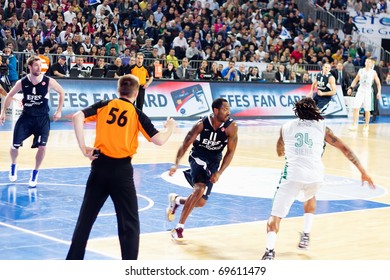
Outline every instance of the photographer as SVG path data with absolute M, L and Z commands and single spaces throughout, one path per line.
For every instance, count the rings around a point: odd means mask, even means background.
M 8 76 L 8 66 L 6 62 L 7 61 L 7 57 L 6 56 L 5 57 L 3 52 L 0 52 L 0 83 L 2 87 L 7 93 L 10 89 L 10 85 L 9 84 L 7 74 Z

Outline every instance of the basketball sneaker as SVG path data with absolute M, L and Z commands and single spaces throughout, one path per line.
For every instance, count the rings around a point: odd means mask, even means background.
M 178 196 L 176 193 L 170 193 L 168 196 L 168 206 L 166 210 L 166 217 L 169 222 L 171 222 L 174 220 L 175 216 L 175 212 L 176 210 L 179 206 L 179 204 L 175 204 L 177 203 L 175 201 Z
M 348 128 L 350 131 L 356 131 L 357 129 L 357 125 L 353 125 Z
M 35 188 L 37 184 L 38 178 L 38 170 L 33 170 L 31 173 L 29 183 L 29 188 Z
M 9 181 L 11 182 L 15 182 L 17 179 L 17 165 L 15 164 L 11 164 L 10 170 L 9 173 Z
M 300 235 L 300 240 L 298 246 L 299 249 L 307 249 L 309 245 L 310 238 L 310 234 L 308 233 L 302 233 L 304 232 L 300 233 L 301 237 Z
M 363 133 L 368 133 L 369 129 L 369 125 L 364 125 L 363 129 Z
M 262 260 L 274 260 L 275 256 L 275 252 L 272 248 L 272 250 L 266 249 L 266 250 L 262 258 Z
M 171 231 L 171 236 L 172 240 L 179 244 L 184 244 L 186 243 L 186 239 L 184 238 L 183 233 L 184 229 L 182 228 L 176 228 Z

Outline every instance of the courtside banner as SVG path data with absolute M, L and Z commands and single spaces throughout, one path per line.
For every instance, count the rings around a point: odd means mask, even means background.
M 379 101 L 379 111 L 381 115 L 390 115 L 390 86 L 386 86 L 382 85 L 381 97 Z
M 211 105 L 215 98 L 222 97 L 228 100 L 231 108 L 232 117 L 286 117 L 294 115 L 292 108 L 295 102 L 305 97 L 310 89 L 310 85 L 306 84 L 266 83 L 255 82 L 251 83 L 223 82 L 216 82 L 156 80 L 146 90 L 144 112 L 150 117 L 164 118 L 168 116 L 175 117 L 196 117 L 206 115 L 212 112 Z M 57 79 L 65 91 L 65 99 L 63 111 L 63 119 L 70 119 L 74 113 L 91 105 L 101 100 L 107 100 L 119 97 L 116 92 L 117 84 L 117 79 Z M 344 100 L 339 86 L 337 92 L 333 98 L 325 114 L 336 116 L 347 116 Z M 58 97 L 56 93 L 51 93 L 49 103 L 53 113 L 58 105 Z

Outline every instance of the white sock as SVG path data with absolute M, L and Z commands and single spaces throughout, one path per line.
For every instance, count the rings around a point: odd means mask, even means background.
M 269 232 L 268 231 L 266 238 L 266 248 L 269 250 L 273 250 L 275 246 L 276 240 L 277 235 L 276 232 L 271 232 L 273 231 Z
M 305 213 L 304 216 L 304 223 L 303 232 L 306 233 L 310 233 L 312 228 L 314 215 L 313 213 Z
M 184 229 L 184 224 L 182 224 L 178 223 L 176 227 L 176 228 L 180 228 Z
M 175 203 L 179 205 L 182 204 L 180 202 L 181 198 L 182 197 L 178 196 L 175 198 Z

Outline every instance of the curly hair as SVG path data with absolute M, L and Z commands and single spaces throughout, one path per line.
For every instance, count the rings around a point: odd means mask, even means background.
M 315 102 L 312 98 L 303 98 L 295 103 L 293 109 L 295 114 L 299 119 L 304 120 L 317 120 L 315 121 L 323 120 L 324 118 L 321 114 Z

